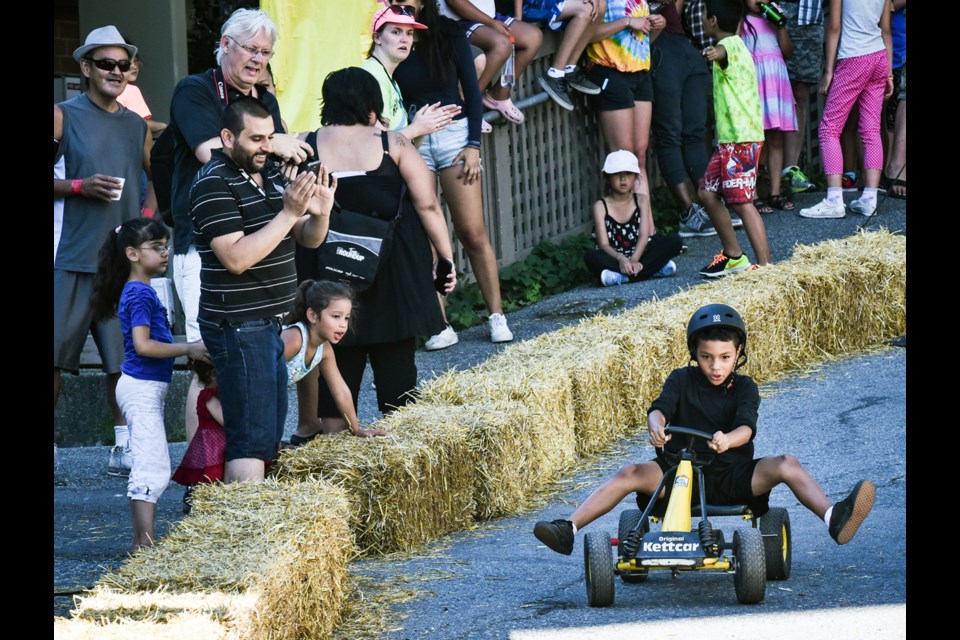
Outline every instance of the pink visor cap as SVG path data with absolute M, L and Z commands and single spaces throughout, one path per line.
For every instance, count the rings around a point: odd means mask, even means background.
M 405 5 L 394 5 L 383 8 L 377 11 L 373 18 L 370 32 L 375 33 L 386 24 L 398 24 L 410 26 L 414 29 L 427 29 L 427 26 L 417 22 L 412 16 L 413 8 Z

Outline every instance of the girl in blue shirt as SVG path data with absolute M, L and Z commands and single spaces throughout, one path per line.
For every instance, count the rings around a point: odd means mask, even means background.
M 172 376 L 174 358 L 182 356 L 210 362 L 202 341 L 174 344 L 165 308 L 151 285 L 151 278 L 166 272 L 170 253 L 168 229 L 161 223 L 149 218 L 138 218 L 123 223 L 110 233 L 99 251 L 97 272 L 94 281 L 93 304 L 95 317 L 103 319 L 118 314 L 123 334 L 125 357 L 116 391 L 118 404 L 128 423 L 130 432 L 129 451 L 132 461 L 127 490 L 133 522 L 132 552 L 153 544 L 156 502 L 169 484 L 171 469 L 164 420 L 164 401 Z

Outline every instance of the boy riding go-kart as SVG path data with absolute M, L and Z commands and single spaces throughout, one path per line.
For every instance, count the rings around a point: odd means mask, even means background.
M 687 324 L 687 343 L 693 365 L 672 370 L 648 412 L 649 437 L 657 452 L 655 460 L 625 466 L 596 490 L 567 519 L 537 522 L 533 534 L 554 552 L 571 554 L 576 531 L 613 509 L 629 492 L 664 498 L 671 477 L 674 496 L 682 488 L 678 503 L 687 508 L 668 509 L 659 533 L 646 532 L 647 516 L 654 515 L 655 501 L 651 500 L 644 512 L 622 516 L 619 543 L 622 559 L 616 566 L 623 579 L 644 580 L 649 569 L 658 565 L 652 554 L 644 564 L 645 553 L 675 554 L 673 558 L 662 558 L 670 569 L 694 566 L 718 568 L 735 572 L 738 598 L 746 602 L 762 601 L 764 585 L 757 588 L 755 575 L 767 576 L 767 565 L 751 559 L 766 556 L 760 530 L 736 531 L 731 549 L 734 555 L 724 554 L 727 545 L 710 535 L 709 515 L 760 516 L 763 531 L 789 531 L 789 521 L 785 513 L 767 506 L 771 489 L 785 483 L 798 500 L 826 523 L 829 533 L 839 545 L 850 541 L 872 508 L 876 492 L 871 480 L 860 480 L 845 499 L 832 505 L 820 486 L 795 457 L 789 454 L 753 459 L 760 395 L 754 380 L 736 371 L 746 362 L 747 331 L 739 313 L 727 305 L 713 304 L 697 309 Z M 598 562 L 590 562 L 591 548 L 603 548 L 603 536 L 587 536 L 584 556 L 588 559 L 588 591 L 605 565 L 612 575 L 611 541 L 607 537 L 605 551 L 608 562 L 599 562 L 600 551 L 592 552 Z M 690 532 L 690 515 L 699 515 L 699 504 L 728 506 L 730 513 L 707 510 L 697 533 Z M 694 565 L 678 563 L 683 553 L 703 555 L 692 558 Z M 698 429 L 668 428 L 667 424 L 692 425 Z M 604 604 L 604 595 L 600 593 L 596 603 Z M 781 550 L 780 555 L 787 564 L 787 554 Z M 782 544 L 789 545 L 789 532 Z M 634 554 L 640 551 L 640 565 Z

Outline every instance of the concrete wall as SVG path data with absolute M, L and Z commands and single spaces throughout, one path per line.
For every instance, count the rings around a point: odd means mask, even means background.
M 173 90 L 177 82 L 187 75 L 186 0 L 79 0 L 79 24 L 80 44 L 91 30 L 109 24 L 115 25 L 125 37 L 133 41 L 141 52 L 144 62 L 137 84 L 151 109 L 154 118 L 163 122 L 169 122 L 169 108 Z

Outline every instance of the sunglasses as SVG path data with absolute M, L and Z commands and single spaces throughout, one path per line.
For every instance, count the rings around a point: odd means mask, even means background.
M 395 15 L 403 15 L 411 18 L 415 18 L 416 10 L 414 7 L 407 5 L 391 5 L 386 8 L 390 10 L 390 12 L 384 11 L 380 16 L 374 26 L 373 31 L 376 32 L 385 24 L 390 22 L 390 13 L 391 12 Z
M 88 58 L 83 58 L 99 69 L 106 71 L 113 71 L 116 67 L 123 73 L 129 71 L 132 65 L 131 60 L 116 60 L 109 58 L 98 59 Z

